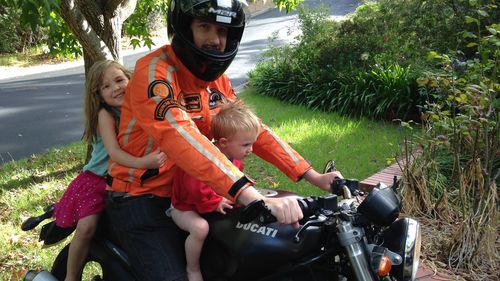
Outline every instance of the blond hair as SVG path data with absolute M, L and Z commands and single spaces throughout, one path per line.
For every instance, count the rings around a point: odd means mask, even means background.
M 104 102 L 100 91 L 104 72 L 111 67 L 114 67 L 122 71 L 127 78 L 130 79 L 131 75 L 130 71 L 126 69 L 123 65 L 115 61 L 109 60 L 102 60 L 94 63 L 89 70 L 86 76 L 84 104 L 84 131 L 82 139 L 87 145 L 87 157 L 90 153 L 89 147 L 91 148 L 93 141 L 97 138 L 98 132 L 98 114 L 101 109 L 104 108 L 112 114 L 118 120 L 118 116 L 111 110 L 111 107 Z
M 213 118 L 211 128 L 214 139 L 216 141 L 223 137 L 226 138 L 230 138 L 238 133 L 242 131 L 253 132 L 258 135 L 260 131 L 260 121 L 256 115 L 240 100 L 228 103 L 223 105 L 220 110 Z

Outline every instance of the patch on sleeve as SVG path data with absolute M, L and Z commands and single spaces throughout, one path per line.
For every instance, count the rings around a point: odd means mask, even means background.
M 209 99 L 209 108 L 212 109 L 213 109 L 223 104 L 227 103 L 227 99 L 226 98 L 218 89 L 212 88 L 209 91 L 210 94 Z
M 171 99 L 162 99 L 155 108 L 154 115 L 155 120 L 156 120 L 160 121 L 165 119 L 165 116 L 168 110 L 172 108 L 181 108 L 181 107 L 175 100 Z
M 156 80 L 152 82 L 151 82 L 148 87 L 148 97 L 151 98 L 157 96 L 163 99 L 173 99 L 173 89 L 171 85 L 167 82 L 162 80 Z

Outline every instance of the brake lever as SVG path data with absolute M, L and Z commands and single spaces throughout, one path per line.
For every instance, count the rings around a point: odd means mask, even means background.
M 293 238 L 293 241 L 296 243 L 300 243 L 301 237 L 303 232 L 308 228 L 312 226 L 319 226 L 323 225 L 327 218 L 324 216 L 318 216 L 318 218 L 314 220 L 310 220 L 305 223 L 305 224 L 301 226 Z
M 336 169 L 335 162 L 333 160 L 329 160 L 325 165 L 324 170 L 323 168 L 323 173 L 327 173 L 336 171 Z

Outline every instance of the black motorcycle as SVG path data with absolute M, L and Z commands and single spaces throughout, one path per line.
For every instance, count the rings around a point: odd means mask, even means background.
M 209 234 L 205 242 L 200 262 L 205 281 L 262 281 L 266 280 L 281 281 L 307 280 L 312 281 L 349 280 L 370 281 L 395 280 L 400 281 L 415 280 L 420 254 L 420 224 L 412 218 L 398 218 L 400 210 L 400 202 L 393 189 L 380 184 L 365 196 L 358 188 L 358 181 L 354 180 L 337 179 L 332 186 L 332 194 L 323 196 L 302 197 L 290 192 L 266 189 L 260 190 L 264 195 L 277 197 L 290 196 L 296 197 L 305 215 L 297 230 L 291 226 L 274 223 L 275 219 L 262 201 L 256 201 L 243 208 L 233 208 L 225 215 L 212 213 L 205 216 L 210 226 Z M 116 243 L 107 227 L 108 223 L 102 218 L 85 263 L 96 262 L 101 266 L 102 276 L 94 276 L 91 280 L 137 280 L 131 271 L 127 256 Z M 46 244 L 56 243 L 70 234 L 74 229 L 60 229 L 52 221 L 45 225 L 40 233 L 40 238 Z M 69 244 L 54 259 L 51 273 L 58 280 L 65 280 Z M 49 207 L 43 215 L 26 220 L 22 226 L 23 231 L 33 229 L 43 220 L 52 216 L 53 209 Z M 24 280 L 45 280 L 31 277 Z M 34 272 L 30 272 L 29 276 L 36 276 Z

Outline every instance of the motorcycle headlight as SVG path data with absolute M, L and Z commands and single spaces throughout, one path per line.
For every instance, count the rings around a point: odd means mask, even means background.
M 362 202 L 358 207 L 357 210 L 371 221 L 378 225 L 383 226 L 388 226 L 392 223 L 398 218 L 400 210 L 400 202 L 393 190 L 390 188 L 374 188 Z
M 415 280 L 419 263 L 421 243 L 421 232 L 419 223 L 415 220 L 410 218 L 401 218 L 391 224 L 384 234 L 384 246 L 390 250 L 400 255 L 403 259 L 401 264 L 392 266 L 391 275 L 399 281 L 411 281 Z

